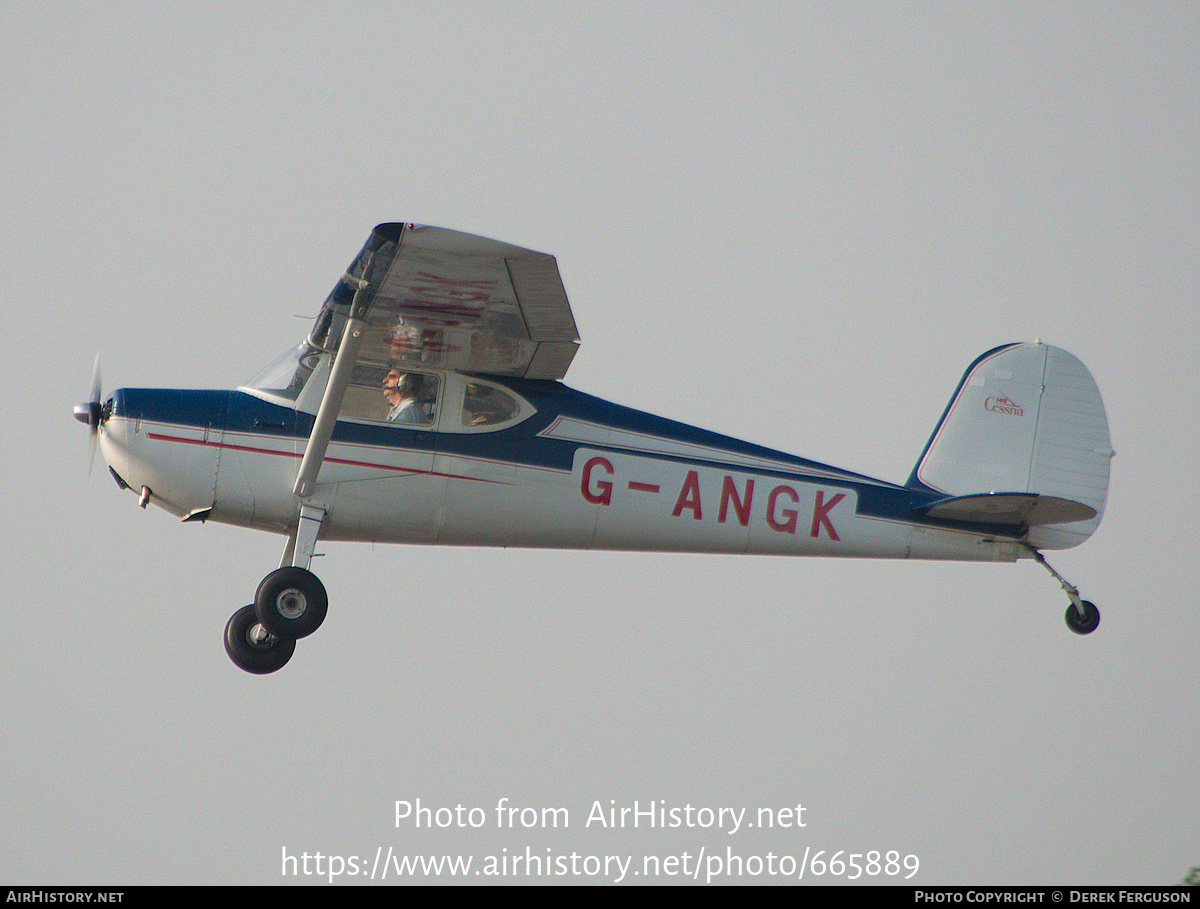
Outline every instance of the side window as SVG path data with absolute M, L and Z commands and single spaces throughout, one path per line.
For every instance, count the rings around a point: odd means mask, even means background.
M 436 376 L 397 369 L 360 366 L 356 368 L 341 409 L 341 416 L 356 419 L 362 419 L 408 426 L 433 426 L 437 416 L 438 380 Z
M 507 422 L 517 417 L 520 413 L 520 405 L 516 399 L 503 390 L 493 386 L 476 382 L 468 382 L 465 389 L 462 418 L 462 424 L 467 427 L 483 426 Z

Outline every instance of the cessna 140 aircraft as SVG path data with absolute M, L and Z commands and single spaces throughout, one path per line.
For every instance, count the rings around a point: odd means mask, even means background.
M 287 537 L 280 567 L 263 578 L 252 604 L 237 611 L 226 625 L 225 647 L 234 664 L 251 673 L 273 673 L 291 658 L 296 640 L 315 632 L 327 613 L 327 591 L 309 568 L 318 539 L 622 550 L 998 561 L 1034 558 L 1059 581 L 1070 599 L 1065 622 L 1079 635 L 1096 629 L 1100 613 L 1042 557 L 1042 550 L 1074 547 L 1096 531 L 1105 505 L 1112 452 L 1101 395 L 1086 368 L 1068 352 L 1039 342 L 998 346 L 971 363 L 906 483 L 884 482 L 602 401 L 561 384 L 579 341 L 554 257 L 500 242 L 434 227 L 394 223 L 379 225 L 323 305 L 307 338 L 238 390 L 119 389 L 102 404 L 97 372 L 90 401 L 75 408 L 75 417 L 88 424 L 118 485 L 186 521 L 216 521 L 275 532 Z

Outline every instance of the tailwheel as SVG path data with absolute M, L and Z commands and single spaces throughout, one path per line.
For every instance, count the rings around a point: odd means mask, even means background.
M 311 634 L 321 625 L 327 612 L 328 600 L 324 586 L 318 578 L 306 569 L 295 566 L 286 566 L 272 572 L 263 579 L 256 593 L 254 607 L 258 620 L 268 632 L 275 636 L 293 641 Z
M 1065 620 L 1068 627 L 1072 632 L 1081 635 L 1089 634 L 1097 628 L 1100 621 L 1100 615 L 1096 606 L 1091 601 L 1080 601 L 1079 607 L 1074 602 L 1066 609 Z
M 295 640 L 278 637 L 265 628 L 257 617 L 254 605 L 247 605 L 234 613 L 227 624 L 225 632 L 225 648 L 230 658 L 238 668 L 253 674 L 267 674 L 282 668 L 290 659 L 295 649 Z
M 1083 600 L 1080 596 L 1079 591 L 1051 566 L 1037 549 L 1026 543 L 1024 547 L 1040 565 L 1048 571 L 1060 584 L 1070 600 L 1070 605 L 1065 614 L 1065 622 L 1070 630 L 1079 635 L 1088 635 L 1098 627 L 1100 619 L 1099 611 L 1092 602 Z

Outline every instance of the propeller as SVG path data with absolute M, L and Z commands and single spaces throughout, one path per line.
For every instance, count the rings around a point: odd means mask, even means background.
M 99 355 L 97 355 L 93 368 L 91 394 L 89 400 L 76 406 L 74 410 L 74 418 L 88 425 L 90 434 L 89 453 L 89 476 L 91 472 L 98 439 L 98 433 L 102 420 L 102 414 L 101 395 L 102 391 Z

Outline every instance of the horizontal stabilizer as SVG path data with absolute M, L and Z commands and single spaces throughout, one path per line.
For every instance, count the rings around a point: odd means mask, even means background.
M 949 498 L 918 510 L 930 518 L 1015 527 L 1029 527 L 1078 522 L 1093 519 L 1098 511 L 1089 505 L 1057 497 L 1025 493 L 989 493 Z

